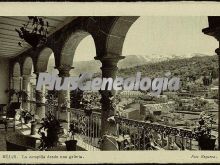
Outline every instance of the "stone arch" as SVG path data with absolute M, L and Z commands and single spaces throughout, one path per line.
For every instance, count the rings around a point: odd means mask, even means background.
M 32 71 L 33 63 L 33 61 L 31 57 L 27 56 L 24 61 L 23 65 L 22 70 L 23 75 L 31 75 Z
M 135 21 L 140 17 L 136 16 L 130 16 L 126 17 L 122 16 L 123 17 L 117 17 L 113 24 L 112 25 L 111 30 L 110 28 L 109 34 L 107 38 L 106 45 L 106 54 L 109 55 L 121 55 L 124 41 L 127 33 L 130 28 Z
M 42 49 L 39 54 L 37 60 L 35 70 L 35 72 L 45 72 L 47 69 L 48 64 L 50 56 L 53 54 L 53 50 L 51 48 L 47 47 L 46 47 Z M 54 58 L 56 58 L 55 56 Z
M 12 73 L 13 77 L 20 77 L 21 75 L 21 68 L 19 63 L 17 62 L 16 62 L 13 67 L 13 75 Z
M 87 32 L 82 30 L 78 30 L 76 31 L 69 36 L 69 37 L 64 44 L 61 51 L 60 64 L 61 65 L 67 65 L 72 66 L 73 62 L 74 55 L 77 48 L 81 41 L 86 37 L 90 35 L 91 34 Z M 95 45 L 95 42 L 94 43 Z

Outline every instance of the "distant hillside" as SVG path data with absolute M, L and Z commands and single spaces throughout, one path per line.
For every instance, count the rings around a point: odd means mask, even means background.
M 88 72 L 95 73 L 100 72 L 101 62 L 97 60 L 91 60 L 89 61 L 82 61 L 74 62 L 73 66 L 74 68 L 75 69 L 71 70 L 71 75 L 76 76 L 74 75 L 79 75 L 81 73 Z M 126 58 L 122 60 L 118 63 L 118 66 L 120 69 L 125 68 L 137 66 L 146 64 L 150 61 L 146 60 L 143 56 L 132 55 L 128 55 L 130 56 L 126 56 Z M 48 73 L 49 72 L 51 72 L 53 70 L 54 66 L 52 66 L 53 61 L 49 61 Z
M 218 66 L 218 60 L 217 56 L 206 56 L 203 54 L 194 53 L 194 57 L 188 58 L 180 57 L 175 55 L 171 55 L 169 58 L 165 57 L 163 58 L 151 57 L 151 59 L 144 56 L 132 55 L 126 56 L 126 58 L 120 61 L 119 61 L 118 65 L 119 69 L 119 75 L 124 76 L 128 76 L 136 74 L 137 71 L 142 72 L 143 75 L 150 76 L 154 77 L 158 75 L 162 75 L 163 76 L 166 72 L 170 71 L 172 74 L 181 75 L 185 77 L 189 76 L 190 74 L 194 74 L 198 77 L 204 73 L 204 72 L 208 72 L 211 69 L 217 70 Z M 96 73 L 100 73 L 101 62 L 96 60 L 93 60 L 89 61 L 84 61 L 74 62 L 73 66 L 74 68 L 75 69 L 71 70 L 71 75 L 74 76 L 78 75 L 81 73 L 87 72 Z M 52 61 L 49 62 L 48 72 L 51 72 L 53 70 Z M 191 56 L 193 55 L 188 55 Z
M 124 59 L 119 61 L 118 65 L 119 69 L 125 68 L 129 68 L 131 67 L 143 65 L 148 63 L 149 62 L 144 56 L 132 55 L 128 55 L 127 57 L 126 55 Z
M 150 63 L 140 66 L 133 67 L 128 69 L 124 68 L 119 70 L 118 75 L 125 77 L 134 75 L 138 72 L 141 72 L 143 76 L 147 76 L 152 77 L 160 76 L 164 77 L 165 72 L 171 72 L 172 75 L 176 75 L 181 77 L 181 79 L 185 79 L 187 77 L 193 76 L 197 79 L 204 75 L 215 74 L 215 76 L 218 76 L 219 67 L 218 63 L 218 59 L 217 55 L 211 56 L 202 56 L 198 55 L 190 58 L 184 58 L 178 59 L 179 58 L 169 59 L 167 60 L 154 63 Z
M 84 61 L 74 62 L 73 66 L 74 68 L 75 69 L 71 70 L 71 75 L 75 76 L 80 74 L 83 73 L 87 72 L 94 73 L 100 72 L 101 62 L 97 60 L 93 60 L 89 61 Z

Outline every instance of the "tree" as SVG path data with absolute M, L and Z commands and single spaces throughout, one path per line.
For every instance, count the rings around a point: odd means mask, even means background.
M 211 84 L 211 80 L 209 76 L 204 76 L 203 79 L 203 85 L 205 86 L 209 86 Z
M 71 98 L 71 103 L 70 104 L 72 105 L 69 105 L 73 108 L 81 108 L 81 106 L 80 102 L 82 101 L 83 97 L 83 91 L 79 89 L 75 89 L 77 90 L 74 90 L 70 92 Z
M 218 74 L 217 69 L 213 68 L 211 72 L 211 77 L 214 79 L 218 78 Z

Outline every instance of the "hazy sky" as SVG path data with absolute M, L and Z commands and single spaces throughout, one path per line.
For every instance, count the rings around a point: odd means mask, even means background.
M 131 27 L 128 32 L 124 43 L 122 55 L 140 55 L 152 58 L 152 54 L 155 57 L 159 57 L 164 56 L 168 57 L 172 55 L 189 57 L 196 53 L 211 55 L 215 54 L 214 51 L 218 46 L 218 42 L 212 37 L 206 35 L 202 33 L 202 29 L 208 27 L 208 22 L 207 17 L 163 17 L 155 16 L 153 17 L 140 17 Z M 81 41 L 76 51 L 74 61 L 85 61 L 94 59 L 95 53 L 94 41 L 90 35 Z

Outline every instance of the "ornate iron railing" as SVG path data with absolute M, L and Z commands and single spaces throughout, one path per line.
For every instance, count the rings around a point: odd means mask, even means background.
M 198 149 L 198 142 L 196 141 L 197 137 L 191 130 L 173 127 L 160 124 L 153 123 L 149 123 L 142 121 L 138 121 L 120 117 L 115 117 L 116 122 L 118 126 L 118 138 L 119 150 L 193 150 Z
M 198 150 L 198 142 L 196 141 L 197 137 L 191 130 L 153 123 L 149 123 L 142 121 L 133 120 L 121 117 L 115 116 L 116 121 L 118 130 L 117 140 L 119 145 L 119 150 Z M 94 112 L 88 117 L 83 110 L 77 109 L 71 109 L 71 120 L 77 121 L 82 132 L 77 136 L 79 143 L 84 142 L 80 145 L 87 150 L 99 150 L 99 141 L 101 138 L 101 114 Z
M 75 121 L 78 123 L 78 126 L 80 130 L 80 132 L 77 136 L 76 134 L 76 139 L 78 140 L 77 144 L 84 148 L 84 149 L 92 151 L 95 150 L 101 150 L 98 148 L 100 148 L 99 144 L 101 136 L 100 131 L 101 133 L 101 117 L 100 113 L 95 112 L 91 111 L 93 112 L 89 115 L 88 115 L 83 111 L 85 110 L 71 108 L 70 111 L 70 121 L 74 120 Z
M 150 123 L 142 121 L 133 120 L 117 116 L 115 116 L 117 127 L 118 132 L 117 135 L 117 139 L 119 146 L 119 150 L 198 150 L 198 145 L 197 138 L 196 134 L 192 131 L 187 129 L 180 128 L 154 123 Z M 92 114 L 86 114 L 84 110 L 79 109 L 69 108 L 68 110 L 70 113 L 70 121 L 75 120 L 78 124 L 80 131 L 81 132 L 74 137 L 78 140 L 78 145 L 87 150 L 92 151 L 96 150 L 100 150 L 101 132 L 101 113 L 92 111 Z M 53 108 L 51 109 L 55 110 L 54 105 L 48 106 L 47 104 L 47 109 Z

